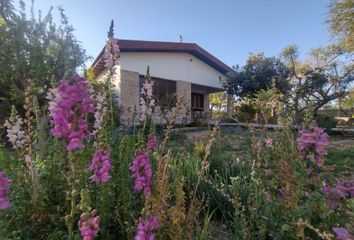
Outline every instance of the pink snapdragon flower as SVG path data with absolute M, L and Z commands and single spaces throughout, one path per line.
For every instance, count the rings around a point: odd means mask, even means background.
M 146 198 L 147 197 L 150 196 L 151 192 L 151 186 L 152 170 L 148 155 L 145 151 L 144 153 L 138 153 L 136 154 L 132 163 L 130 167 L 130 169 L 132 172 L 132 177 L 135 179 L 134 190 L 138 192 L 139 191 L 144 190 L 144 194 Z
M 136 232 L 136 236 L 135 236 L 134 240 L 154 240 L 156 236 L 156 233 L 153 232 L 158 229 L 158 217 L 151 215 L 146 219 L 146 220 L 142 218 L 139 218 L 139 221 Z
M 299 131 L 300 135 L 297 139 L 298 147 L 303 156 L 307 158 L 314 156 L 313 159 L 318 166 L 322 166 L 323 164 L 323 157 L 328 154 L 327 153 L 327 148 L 329 144 L 328 135 L 323 129 L 316 126 L 313 126 L 311 130 L 305 129 L 303 129 Z
M 23 121 L 21 117 L 17 116 L 16 116 L 14 120 L 13 118 L 11 122 L 11 117 L 9 120 L 5 120 L 5 124 L 4 125 L 7 129 L 7 137 L 9 141 L 12 145 L 14 149 L 23 148 L 25 144 L 25 133 L 23 129 Z
M 140 120 L 143 121 L 144 121 L 146 117 L 148 117 L 152 115 L 152 111 L 155 105 L 155 101 L 153 98 L 153 82 L 148 82 L 146 79 L 141 89 L 140 105 L 141 107 Z
M 103 183 L 108 182 L 111 178 L 109 171 L 111 170 L 112 166 L 110 158 L 110 151 L 95 150 L 97 151 L 94 153 L 91 165 L 89 166 L 89 170 L 93 171 L 95 173 L 90 178 L 92 182 L 101 183 Z
M 88 219 L 85 220 L 84 218 L 84 214 L 82 214 L 78 223 L 78 226 L 81 233 L 82 239 L 83 240 L 93 240 L 95 236 L 98 232 L 99 231 L 99 227 L 100 217 L 98 216 L 92 217 Z
M 4 176 L 4 172 L 2 171 L 0 171 L 0 209 L 5 209 L 9 207 L 10 207 L 10 203 L 8 199 L 8 192 L 11 184 L 11 180 L 5 178 Z
M 354 236 L 350 234 L 350 232 L 345 228 L 341 228 L 343 227 L 339 228 L 335 227 L 331 229 L 335 232 L 336 236 L 336 239 L 339 240 L 353 240 L 354 238 Z
M 57 103 L 60 99 L 60 95 L 58 89 L 59 88 L 50 88 L 47 93 L 46 98 L 48 101 L 49 106 L 48 109 L 51 115 L 53 114 L 53 110 L 55 109 Z
M 93 102 L 89 92 L 89 86 L 85 78 L 77 76 L 72 82 L 65 80 L 61 80 L 60 85 L 58 88 L 58 98 L 55 105 L 51 111 L 52 123 L 54 127 L 51 132 L 54 137 L 65 139 L 68 143 L 66 149 L 69 151 L 84 147 L 82 140 L 88 136 L 88 124 L 86 120 L 86 113 L 94 113 Z
M 151 150 L 156 151 L 158 146 L 157 147 L 157 143 L 155 139 L 154 138 L 150 138 L 147 143 L 149 147 Z
M 95 115 L 94 113 L 95 120 L 93 128 L 93 135 L 95 135 L 102 129 L 103 123 L 104 118 L 107 113 L 106 95 L 105 93 L 101 93 L 96 96 L 96 98 Z
M 352 179 L 340 179 L 336 184 L 335 186 L 331 188 L 326 182 L 322 188 L 322 192 L 326 199 L 328 207 L 331 209 L 335 209 L 339 207 L 344 200 L 348 198 L 354 198 L 354 180 Z
M 266 138 L 265 141 L 265 146 L 270 149 L 274 148 L 273 143 L 273 142 L 272 138 Z
M 120 63 L 120 51 L 118 43 L 118 40 L 113 38 L 114 37 L 109 37 L 106 43 L 103 57 L 105 64 L 104 66 L 111 71 L 112 74 L 115 74 L 115 69 L 114 67 Z

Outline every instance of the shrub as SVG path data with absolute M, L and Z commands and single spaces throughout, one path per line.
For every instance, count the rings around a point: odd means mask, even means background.
M 331 129 L 336 127 L 337 123 L 334 117 L 329 116 L 320 114 L 316 117 L 316 121 L 319 127 L 324 128 L 328 131 L 331 131 Z

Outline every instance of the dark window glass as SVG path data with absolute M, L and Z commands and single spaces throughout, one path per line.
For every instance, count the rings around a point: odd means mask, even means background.
M 174 81 L 167 80 L 161 79 L 157 79 L 155 78 L 153 79 L 154 83 L 154 92 L 155 100 L 158 106 L 164 102 L 176 103 L 176 82 Z
M 192 97 L 191 102 L 193 111 L 194 110 L 203 110 L 204 108 L 204 95 L 202 94 L 196 93 L 192 93 Z
M 167 104 L 172 104 L 172 105 L 176 103 L 176 83 L 175 81 L 167 80 L 156 78 L 152 78 L 153 84 L 153 93 L 156 103 L 156 105 Z M 145 80 L 144 76 L 140 75 L 139 80 L 140 90 L 143 86 L 143 84 Z

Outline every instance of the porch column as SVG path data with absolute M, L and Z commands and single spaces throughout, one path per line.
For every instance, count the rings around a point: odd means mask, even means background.
M 203 96 L 203 106 L 204 104 L 203 109 L 203 111 L 206 112 L 210 112 L 209 105 L 210 105 L 209 94 L 210 93 L 204 93 Z
M 133 120 L 134 108 L 136 108 L 139 113 L 140 109 L 139 98 L 140 91 L 139 84 L 139 74 L 138 72 L 134 72 L 123 70 L 121 71 L 120 92 L 120 103 L 121 109 L 120 122 L 125 125 L 131 125 Z
M 189 82 L 181 81 L 177 81 L 176 86 L 176 91 L 177 99 L 178 99 L 182 98 L 183 106 L 183 108 L 176 120 L 179 123 L 184 123 L 182 122 L 189 123 L 190 123 L 191 117 L 191 83 Z
M 227 116 L 230 117 L 232 116 L 233 106 L 234 102 L 234 98 L 232 94 L 228 94 L 227 92 Z

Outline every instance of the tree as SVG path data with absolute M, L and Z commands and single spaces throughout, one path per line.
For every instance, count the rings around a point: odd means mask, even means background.
M 334 0 L 330 6 L 329 11 L 328 21 L 330 28 L 332 36 L 337 40 L 339 45 L 344 49 L 349 52 L 354 52 L 354 0 Z
M 9 114 L 12 105 L 16 105 L 20 110 L 24 95 L 24 89 L 28 86 L 30 82 L 34 83 L 39 99 L 43 99 L 42 94 L 53 84 L 55 85 L 68 71 L 75 71 L 77 67 L 84 65 L 88 58 L 80 43 L 73 34 L 74 28 L 69 24 L 63 9 L 59 7 L 60 19 L 60 25 L 53 23 L 52 14 L 53 8 L 51 8 L 43 18 L 40 10 L 37 17 L 32 6 L 30 19 L 26 15 L 26 10 L 24 2 L 20 1 L 19 11 L 15 9 L 11 0 L 0 0 L 0 82 L 1 86 L 0 91 L 0 118 Z
M 319 109 L 334 100 L 344 97 L 347 93 L 347 89 L 354 80 L 354 66 L 352 62 L 348 61 L 347 56 L 335 46 L 329 46 L 312 50 L 307 60 L 302 62 L 298 58 L 298 50 L 296 46 L 289 46 L 282 51 L 290 70 L 289 80 L 291 85 L 288 95 L 288 100 L 287 102 L 294 114 L 294 118 L 295 122 L 300 122 L 302 119 L 304 111 L 309 108 L 312 108 L 313 115 L 316 116 Z
M 241 68 L 238 66 L 235 67 L 237 74 L 228 78 L 223 84 L 228 93 L 234 94 L 240 97 L 250 96 L 251 97 L 255 97 L 254 94 L 259 91 L 263 89 L 269 89 L 272 85 L 273 81 L 278 90 L 283 93 L 286 93 L 288 89 L 288 84 L 287 77 L 288 79 L 289 70 L 285 64 L 279 59 L 275 57 L 267 57 L 262 53 L 258 53 L 249 56 L 246 65 Z
M 349 90 L 347 96 L 345 96 L 342 100 L 341 98 L 340 105 L 341 111 L 345 113 L 348 116 L 354 117 L 353 112 L 354 114 L 354 89 L 350 89 L 352 90 Z
M 224 92 L 217 92 L 219 93 L 214 93 L 209 95 L 210 107 L 211 115 L 213 115 L 214 108 L 215 108 L 220 112 L 224 107 L 226 111 L 227 99 L 227 94 Z

